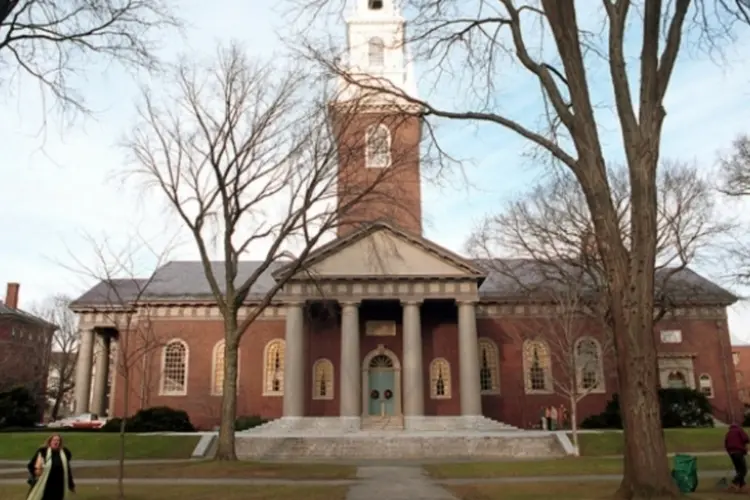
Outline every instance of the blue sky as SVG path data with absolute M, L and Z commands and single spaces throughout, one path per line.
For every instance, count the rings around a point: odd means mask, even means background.
M 71 253 L 83 260 L 90 259 L 90 247 L 81 236 L 85 233 L 122 240 L 137 225 L 146 236 L 164 234 L 165 222 L 162 206 L 153 200 L 140 198 L 114 176 L 124 162 L 124 152 L 116 145 L 133 120 L 138 87 L 131 76 L 112 66 L 92 66 L 84 79 L 76 83 L 97 111 L 95 118 L 78 118 L 72 126 L 51 113 L 43 127 L 44 106 L 32 81 L 21 78 L 0 86 L 0 141 L 3 156 L 0 165 L 0 197 L 2 201 L 4 237 L 0 249 L 0 295 L 6 281 L 21 282 L 21 306 L 27 308 L 50 294 L 61 292 L 73 295 L 81 292 L 90 281 L 61 264 L 72 264 Z M 451 123 L 441 124 L 441 137 L 451 153 L 467 160 L 464 167 L 472 188 L 425 185 L 423 191 L 426 236 L 453 250 L 460 252 L 472 226 L 485 214 L 501 207 L 503 201 L 529 187 L 544 171 L 523 155 L 529 146 L 519 138 L 495 126 L 475 126 Z M 719 150 L 726 147 L 737 133 L 750 132 L 747 118 L 750 105 L 750 54 L 747 50 L 750 32 L 726 49 L 727 64 L 721 66 L 699 51 L 686 54 L 678 65 L 666 103 L 668 115 L 664 131 L 663 156 L 693 161 L 712 169 Z M 164 34 L 164 54 L 211 53 L 217 41 L 240 40 L 253 52 L 266 57 L 284 51 L 275 34 L 289 32 L 273 1 L 214 0 L 207 9 L 203 0 L 181 0 L 179 14 L 188 21 L 185 36 Z M 504 111 L 533 120 L 539 115 L 537 86 L 531 87 L 514 65 L 502 71 L 498 100 Z M 750 340 L 750 311 L 742 304 L 731 309 L 730 327 L 735 338 Z M 602 111 L 601 122 L 609 158 L 615 161 L 620 157 L 616 131 L 606 123 L 612 118 Z M 605 78 L 591 89 L 596 98 L 606 102 L 610 91 Z M 434 96 L 423 82 L 423 97 L 445 98 L 456 90 L 441 87 Z M 174 258 L 195 258 L 192 246 L 186 244 L 173 254 Z M 157 85 L 159 80 L 139 75 L 142 84 Z M 327 25 L 343 33 L 344 26 Z

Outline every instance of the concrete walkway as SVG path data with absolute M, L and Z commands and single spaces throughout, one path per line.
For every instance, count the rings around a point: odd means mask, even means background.
M 434 483 L 425 473 L 422 468 L 418 467 L 368 466 L 370 467 L 360 467 L 357 472 L 358 482 L 349 489 L 345 500 L 457 500 L 457 498 L 445 489 Z

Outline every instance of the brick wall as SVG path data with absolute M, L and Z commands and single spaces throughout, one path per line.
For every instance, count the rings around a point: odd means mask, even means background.
M 178 337 L 189 345 L 188 392 L 186 396 L 159 396 L 161 352 L 152 352 L 145 373 L 138 362 L 131 372 L 129 414 L 141 407 L 163 405 L 186 410 L 199 428 L 211 428 L 219 423 L 221 397 L 210 394 L 213 347 L 222 339 L 222 323 L 218 321 L 183 321 L 154 319 L 154 334 L 164 341 Z M 500 361 L 500 394 L 482 397 L 484 415 L 517 426 L 527 427 L 537 424 L 542 406 L 568 404 L 560 395 L 526 394 L 524 387 L 522 347 L 518 331 L 529 331 L 530 319 L 519 317 L 481 318 L 477 321 L 478 336 L 491 338 L 498 345 Z M 422 308 L 422 328 L 426 415 L 460 415 L 459 375 L 456 309 L 451 303 L 425 303 Z M 662 322 L 654 331 L 658 343 L 660 329 L 682 329 L 683 342 L 679 344 L 658 344 L 661 352 L 692 353 L 696 379 L 703 372 L 712 376 L 714 387 L 713 403 L 720 419 L 740 409 L 734 377 L 725 378 L 725 368 L 731 376 L 733 367 L 725 321 L 684 318 Z M 305 395 L 306 413 L 311 416 L 337 416 L 339 407 L 340 327 L 335 310 L 328 310 L 320 314 L 309 313 L 306 322 L 306 342 Z M 263 396 L 263 354 L 266 343 L 275 338 L 284 338 L 284 320 L 263 320 L 255 323 L 241 341 L 237 415 L 259 415 L 269 418 L 281 416 L 282 396 Z M 391 303 L 365 304 L 360 307 L 361 359 L 380 344 L 402 358 L 401 307 L 396 301 Z M 605 393 L 587 395 L 578 405 L 578 419 L 600 412 L 616 390 L 617 382 L 613 355 L 611 351 L 604 359 Z M 430 398 L 428 364 L 436 357 L 443 357 L 450 363 L 452 395 L 451 399 L 435 400 Z M 313 400 L 312 395 L 312 365 L 319 358 L 328 358 L 335 367 L 334 398 L 329 400 Z M 396 336 L 364 336 L 365 324 L 367 320 L 391 320 L 396 322 Z M 122 415 L 122 374 L 118 373 L 115 389 L 115 415 Z M 559 368 L 553 364 L 553 372 L 559 377 Z M 597 334 L 593 325 L 590 333 Z

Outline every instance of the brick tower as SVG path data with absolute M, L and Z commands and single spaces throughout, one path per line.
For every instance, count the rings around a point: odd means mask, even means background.
M 384 221 L 417 235 L 422 233 L 420 163 L 421 118 L 416 107 L 393 95 L 398 92 L 416 97 L 416 87 L 404 44 L 405 21 L 391 0 L 357 0 L 354 14 L 347 19 L 348 64 L 346 76 L 342 76 L 339 95 L 331 105 L 332 124 L 338 145 L 339 166 L 338 177 L 338 200 L 340 212 L 339 238 L 370 222 Z

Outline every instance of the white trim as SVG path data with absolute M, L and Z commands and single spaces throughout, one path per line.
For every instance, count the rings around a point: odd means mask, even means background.
M 575 362 L 577 391 L 589 394 L 605 393 L 606 389 L 603 365 L 603 351 L 600 342 L 595 338 L 591 336 L 581 336 L 575 341 L 573 354 Z M 582 367 L 578 367 L 578 351 L 579 345 L 584 341 L 590 341 L 595 345 L 597 358 L 597 374 L 598 386 L 592 389 L 587 389 L 583 387 Z
M 383 70 L 385 66 L 385 42 L 381 37 L 376 35 L 369 38 L 367 44 L 367 59 L 368 69 L 374 69 Z M 373 59 L 373 48 L 379 49 L 380 60 L 375 65 Z
M 526 394 L 550 394 L 554 393 L 554 381 L 552 377 L 552 361 L 550 348 L 548 343 L 541 339 L 528 339 L 523 342 L 522 349 L 522 358 L 524 389 Z M 545 387 L 544 389 L 533 389 L 529 373 L 530 367 L 528 360 L 527 351 L 536 345 L 538 350 L 544 350 L 544 358 L 539 360 L 543 371 Z
M 391 159 L 392 139 L 391 133 L 387 126 L 381 123 L 370 125 L 367 129 L 365 135 L 365 164 L 366 168 L 387 168 L 391 166 L 392 158 Z M 388 152 L 386 164 L 373 164 L 370 157 L 370 137 L 376 131 L 381 129 L 385 130 L 387 137 L 387 146 Z
M 444 400 L 451 399 L 452 395 L 452 389 L 451 366 L 447 359 L 441 357 L 437 357 L 432 360 L 429 365 L 428 371 L 430 387 L 430 398 L 436 400 Z M 445 385 L 445 390 L 443 395 L 438 395 L 436 385 L 436 377 L 434 373 L 435 368 L 438 363 L 443 364 L 443 378 Z
M 491 380 L 493 387 L 489 390 L 481 390 L 481 378 L 480 381 L 480 395 L 499 395 L 501 391 L 500 368 L 499 351 L 496 343 L 490 337 L 478 337 L 478 349 L 477 370 L 481 370 L 482 343 L 486 344 L 494 353 L 494 360 L 492 360 L 491 365 L 495 365 L 493 369 L 491 366 Z
M 187 342 L 179 338 L 173 338 L 166 342 L 162 348 L 161 365 L 160 381 L 159 396 L 186 396 L 188 392 L 188 383 L 190 350 Z M 166 354 L 169 347 L 175 343 L 182 345 L 184 348 L 184 382 L 182 391 L 166 391 L 164 387 L 166 379 L 165 376 L 165 370 Z
M 334 366 L 331 360 L 327 358 L 319 358 L 313 363 L 312 370 L 312 400 L 334 400 L 335 382 L 335 371 Z M 319 393 L 318 389 L 317 370 L 318 366 L 322 366 L 326 372 L 327 380 L 329 382 L 326 395 L 322 396 Z
M 698 378 L 698 387 L 701 392 L 705 394 L 708 399 L 713 399 L 715 395 L 714 385 L 713 384 L 713 380 L 710 374 L 706 373 L 701 373 Z M 704 387 L 703 381 L 705 377 L 708 383 L 705 387 L 710 389 L 710 394 L 707 394 L 703 391 Z
M 284 368 L 286 354 L 285 353 L 285 340 L 282 338 L 275 338 L 268 341 L 265 346 L 263 352 L 263 372 L 262 376 L 263 390 L 262 395 L 266 397 L 283 397 L 284 393 L 284 377 L 286 376 Z M 270 381 L 268 377 L 268 353 L 272 345 L 279 345 L 280 349 L 280 367 L 282 378 L 280 385 L 280 389 L 277 391 L 270 390 L 269 385 Z

